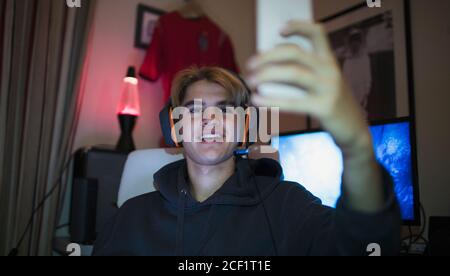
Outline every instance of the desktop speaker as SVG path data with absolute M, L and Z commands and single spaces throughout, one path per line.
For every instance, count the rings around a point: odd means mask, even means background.
M 70 216 L 70 233 L 72 242 L 90 244 L 95 241 L 95 234 L 96 216 L 97 206 L 96 206 L 98 191 L 98 183 L 96 179 L 79 178 L 75 178 L 73 182 L 72 191 L 72 202 Z
M 72 188 L 71 217 L 70 225 L 71 235 L 71 241 L 82 244 L 92 244 L 95 240 L 96 235 L 100 232 L 107 221 L 114 216 L 117 210 L 117 198 L 123 169 L 128 155 L 109 148 L 92 147 L 94 148 L 84 148 L 77 151 L 75 155 L 74 170 L 74 180 Z

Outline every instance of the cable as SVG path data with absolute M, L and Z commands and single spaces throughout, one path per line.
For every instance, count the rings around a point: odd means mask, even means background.
M 427 222 L 425 210 L 422 204 L 420 202 L 419 204 L 420 209 L 420 213 L 421 217 L 423 214 L 423 223 L 421 227 L 421 229 L 417 235 L 414 235 L 412 232 L 411 226 L 408 226 L 409 235 L 406 237 L 402 239 L 402 242 L 409 239 L 408 244 L 406 248 L 406 253 L 408 254 L 411 250 L 412 245 L 419 241 L 420 240 L 424 241 L 426 247 L 428 247 L 428 241 L 423 235 L 425 231 Z
M 264 212 L 266 220 L 267 221 L 270 234 L 272 243 L 275 251 L 275 255 L 278 256 L 279 256 L 278 251 L 275 240 L 272 228 L 267 211 L 259 188 L 256 182 L 257 181 L 252 181 L 254 184 L 257 190 Z
M 19 241 L 16 246 L 12 249 L 8 255 L 9 256 L 17 256 L 19 252 L 18 249 L 22 243 L 26 235 L 30 228 L 33 221 L 34 217 L 38 211 L 42 208 L 47 200 L 61 183 L 61 179 L 63 175 L 67 169 L 73 158 L 74 154 L 71 154 L 71 155 L 64 165 L 58 177 L 55 181 L 52 187 L 43 198 L 39 203 L 33 210 L 31 216 L 25 229 L 21 236 L 20 240 Z
M 413 236 L 412 229 L 413 228 L 409 225 L 408 224 L 409 238 L 407 252 L 408 253 L 409 253 L 411 248 Z
M 258 186 L 255 180 L 254 183 L 257 189 L 262 205 L 268 226 L 270 233 L 273 246 L 275 251 L 275 255 L 278 256 L 278 251 L 274 236 L 272 228 L 267 211 L 265 207 L 264 201 L 262 198 L 262 196 Z
M 421 230 L 414 240 L 412 241 L 412 245 L 413 244 L 419 241 L 419 240 L 423 240 L 424 241 L 426 250 L 425 249 L 425 253 L 427 249 L 429 244 L 428 240 L 423 236 L 424 233 L 426 229 L 427 221 L 426 213 L 424 208 L 422 204 L 420 202 L 419 204 L 421 213 L 423 214 L 423 225 Z
M 423 240 L 423 235 L 425 231 L 427 222 L 427 219 L 424 207 L 423 206 L 420 202 L 419 204 L 420 210 L 423 215 L 423 225 L 421 230 L 414 241 L 412 242 L 414 243 L 418 241 L 418 240 L 422 238 Z

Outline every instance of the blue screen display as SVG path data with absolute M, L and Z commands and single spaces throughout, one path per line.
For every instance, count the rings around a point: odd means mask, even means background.
M 320 199 L 324 205 L 334 207 L 340 195 L 343 162 L 342 153 L 328 133 L 324 132 L 313 132 L 304 134 L 284 135 L 272 138 L 272 146 L 278 150 L 285 180 L 298 182 Z M 392 176 L 395 191 L 401 210 L 403 220 L 414 220 L 414 206 L 413 177 L 409 122 L 400 122 L 374 126 L 369 127 L 373 138 L 373 145 L 377 160 Z

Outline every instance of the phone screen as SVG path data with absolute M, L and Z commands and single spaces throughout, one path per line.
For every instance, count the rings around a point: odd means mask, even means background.
M 258 52 L 263 52 L 271 49 L 280 44 L 287 43 L 294 43 L 307 50 L 311 50 L 311 43 L 306 39 L 299 37 L 295 37 L 285 38 L 280 35 L 281 28 L 291 19 L 313 22 L 312 4 L 310 0 L 257 0 L 257 46 Z M 299 88 L 283 84 L 269 83 L 258 87 L 258 91 L 261 95 L 279 98 L 298 98 L 304 96 L 305 91 Z

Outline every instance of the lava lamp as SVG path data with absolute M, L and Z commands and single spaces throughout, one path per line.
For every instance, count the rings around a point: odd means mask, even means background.
M 123 80 L 121 96 L 117 109 L 117 113 L 121 132 L 121 134 L 118 142 L 116 148 L 117 151 L 128 153 L 135 150 L 135 145 L 132 137 L 132 133 L 138 117 L 140 116 L 140 107 L 138 91 L 138 80 L 135 74 L 135 67 L 129 67 L 126 76 Z

